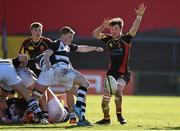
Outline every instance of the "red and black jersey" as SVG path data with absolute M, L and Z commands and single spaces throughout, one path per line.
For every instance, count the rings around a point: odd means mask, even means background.
M 41 37 L 39 41 L 37 42 L 33 42 L 32 38 L 27 38 L 29 39 L 24 40 L 24 42 L 23 42 L 21 47 L 19 53 L 21 53 L 25 54 L 27 51 L 28 53 L 31 59 L 32 58 L 33 58 L 41 54 L 48 48 L 49 44 L 53 43 L 52 42 L 52 40 L 48 38 L 44 37 Z
M 122 35 L 118 40 L 114 40 L 112 36 L 108 34 L 108 35 L 103 36 L 103 38 L 101 40 L 105 42 L 108 48 L 110 57 L 110 64 L 108 70 L 108 71 L 120 74 L 126 74 L 128 71 L 128 60 L 130 49 L 132 37 L 129 33 Z

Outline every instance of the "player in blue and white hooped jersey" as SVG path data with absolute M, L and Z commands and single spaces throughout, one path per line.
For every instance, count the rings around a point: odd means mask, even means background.
M 101 52 L 104 50 L 100 47 L 89 46 L 83 45 L 78 45 L 72 44 L 72 41 L 75 33 L 70 27 L 64 26 L 60 31 L 60 38 L 54 42 L 48 47 L 50 48 L 46 50 L 44 56 L 39 56 L 42 58 L 39 60 L 39 64 L 41 67 L 42 71 L 40 75 L 37 80 L 36 86 L 34 91 L 34 95 L 38 97 L 41 97 L 43 93 L 48 87 L 52 82 L 54 80 L 58 82 L 59 84 L 64 86 L 66 90 L 67 94 L 67 98 L 72 98 L 71 100 L 68 100 L 70 106 L 70 110 L 72 107 L 72 103 L 73 99 L 72 95 L 72 90 L 75 90 L 75 85 L 79 85 L 75 92 L 77 95 L 77 99 L 76 103 L 73 107 L 74 112 L 75 112 L 79 119 L 77 125 L 82 126 L 86 126 L 91 125 L 89 121 L 87 121 L 85 117 L 86 103 L 86 98 L 87 90 L 89 86 L 89 83 L 87 79 L 81 73 L 74 69 L 73 69 L 69 59 L 69 54 L 74 51 L 79 52 L 88 52 L 92 51 Z

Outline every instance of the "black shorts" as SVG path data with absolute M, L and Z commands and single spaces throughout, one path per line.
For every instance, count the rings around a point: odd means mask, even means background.
M 116 80 L 119 78 L 123 79 L 126 83 L 127 85 L 130 80 L 130 72 L 123 73 L 123 74 L 116 71 L 108 70 L 107 74 L 106 75 L 106 76 L 109 75 L 113 76 Z
M 42 70 L 37 69 L 35 63 L 30 61 L 29 61 L 27 65 L 27 67 L 28 67 L 34 72 L 37 77 L 40 75 L 41 71 Z

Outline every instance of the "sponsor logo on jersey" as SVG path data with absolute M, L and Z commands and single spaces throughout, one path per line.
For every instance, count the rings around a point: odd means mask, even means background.
M 29 46 L 28 49 L 30 50 L 34 50 L 34 47 L 33 46 Z

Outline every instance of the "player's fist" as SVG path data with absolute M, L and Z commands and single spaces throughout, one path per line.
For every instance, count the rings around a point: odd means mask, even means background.
M 97 47 L 96 50 L 98 52 L 103 52 L 105 50 L 103 48 L 99 47 Z
M 28 58 L 29 57 L 25 54 L 19 54 L 18 57 L 19 61 L 22 62 L 27 62 Z

